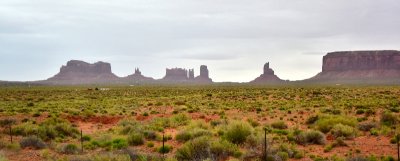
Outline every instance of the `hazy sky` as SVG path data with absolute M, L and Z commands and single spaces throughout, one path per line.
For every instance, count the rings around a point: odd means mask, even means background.
M 195 68 L 195 75 L 199 75 L 199 65 L 206 64 L 210 71 L 210 77 L 215 81 L 250 81 L 261 74 L 263 64 L 269 61 L 276 74 L 283 79 L 295 80 L 309 78 L 321 71 L 322 58 L 327 52 L 345 50 L 400 49 L 400 0 L 235 0 L 37 0 L 0 0 L 0 80 L 36 80 L 45 79 L 56 74 L 61 66 L 71 59 L 83 60 L 89 62 L 104 61 L 112 64 L 112 71 L 119 76 L 125 76 L 133 73 L 135 67 L 139 67 L 144 75 L 159 78 L 163 77 L 166 67 Z

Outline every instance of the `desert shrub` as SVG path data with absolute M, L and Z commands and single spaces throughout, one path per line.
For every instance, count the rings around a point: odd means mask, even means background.
M 90 136 L 86 135 L 85 135 L 82 137 L 82 141 L 91 141 L 92 138 Z
M 171 117 L 171 121 L 173 126 L 181 126 L 186 125 L 190 122 L 190 118 L 185 114 L 182 113 L 178 114 L 177 114 Z
M 278 122 L 274 122 L 270 125 L 274 128 L 277 129 L 287 129 L 288 127 L 284 121 L 276 121 Z
M 39 124 L 34 124 L 34 122 L 25 122 L 17 126 L 13 129 L 13 133 L 16 135 L 20 135 L 25 136 L 35 135 L 39 137 L 44 140 L 49 140 L 57 138 L 72 137 L 76 137 L 79 132 L 79 131 L 68 122 L 65 120 L 60 119 L 56 118 L 50 118 Z
M 235 155 L 236 152 L 239 152 L 237 146 L 225 140 L 218 140 L 220 141 L 215 141 L 211 143 L 210 149 L 211 155 L 212 153 L 213 158 L 217 158 L 221 159 L 222 158 L 226 158 L 229 156 Z
M 316 116 L 312 116 L 310 117 L 306 120 L 306 124 L 313 124 L 319 120 L 319 116 L 317 114 Z
M 251 124 L 252 127 L 256 127 L 260 125 L 261 124 L 257 121 L 250 118 L 246 120 Z
M 53 138 L 60 137 L 65 137 L 69 136 L 73 137 L 79 134 L 79 130 L 72 126 L 72 124 L 65 120 L 57 118 L 51 118 L 47 119 L 39 125 L 42 127 L 41 134 L 42 138 L 55 139 Z M 44 136 L 49 136 L 49 134 L 53 134 L 56 136 L 50 137 L 46 137 Z M 56 133 L 53 132 L 55 131 Z
M 67 145 L 63 145 L 60 150 L 61 153 L 66 154 L 77 154 L 79 150 L 77 145 L 73 144 L 65 144 Z
M 392 125 L 396 124 L 398 120 L 395 114 L 391 113 L 393 112 L 385 111 L 387 112 L 383 112 L 381 115 L 380 120 L 383 125 L 391 126 Z
M 364 123 L 360 123 L 358 126 L 358 129 L 362 131 L 369 131 L 373 128 L 377 128 L 378 126 L 379 125 L 375 122 L 362 122 Z
M 171 127 L 171 120 L 169 118 L 157 117 L 151 120 L 149 125 L 150 129 L 155 130 L 161 131 L 165 128 Z
M 192 139 L 192 134 L 189 132 L 185 130 L 186 131 L 182 131 L 176 134 L 175 139 L 180 142 L 185 142 L 191 139 Z
M 210 136 L 213 134 L 208 130 L 197 128 L 196 128 L 192 130 L 191 131 L 193 138 L 204 136 Z
M 325 135 L 322 133 L 318 131 L 310 130 L 311 131 L 301 132 L 296 136 L 296 142 L 299 144 L 305 145 L 308 144 L 317 144 L 321 145 L 325 144 L 326 140 Z
M 327 116 L 320 118 L 316 123 L 316 128 L 322 132 L 326 133 L 330 131 L 336 124 L 340 124 L 349 126 L 354 127 L 357 125 L 357 120 L 353 118 L 351 118 L 340 116 Z
M 128 145 L 127 140 L 119 138 L 112 140 L 111 148 L 114 149 L 120 149 L 128 147 Z
M 154 147 L 154 143 L 152 142 L 147 142 L 146 146 L 147 144 L 147 147 Z
M 164 145 L 164 146 L 165 147 L 161 146 L 158 148 L 157 149 L 158 152 L 163 154 L 168 153 L 172 150 L 172 146 L 168 145 Z
M 303 153 L 299 153 L 301 152 L 297 153 L 294 155 L 295 160 L 296 159 L 300 159 L 304 158 L 304 157 Z
M 178 160 L 191 160 L 200 161 L 205 160 L 209 158 L 215 160 L 219 160 L 224 159 L 228 156 L 232 155 L 236 152 L 238 148 L 233 144 L 227 141 L 222 140 L 216 141 L 212 141 L 212 139 L 208 137 L 204 136 L 202 137 L 196 138 L 187 142 L 178 149 L 175 156 Z
M 344 139 L 346 138 L 341 137 L 337 137 L 339 138 L 336 138 L 334 142 L 332 144 L 333 147 L 346 146 L 348 145 L 344 142 Z
M 23 148 L 30 147 L 37 149 L 42 149 L 46 147 L 47 145 L 39 138 L 34 136 L 31 136 L 23 138 L 20 142 L 20 146 Z
M 283 161 L 287 161 L 289 158 L 289 154 L 286 152 L 279 152 L 278 151 L 277 156 L 279 156 L 279 158 Z
M 133 158 L 133 160 L 144 161 L 148 160 L 146 159 L 148 158 L 141 158 L 138 156 L 131 156 L 128 154 L 123 154 L 110 152 L 108 153 L 94 154 L 79 156 L 74 156 L 70 158 L 68 158 L 68 160 L 72 161 L 131 161 L 131 158 Z M 59 159 L 62 160 L 67 160 L 67 159 Z
M 143 128 L 141 124 L 134 120 L 125 119 L 121 121 L 120 121 L 118 125 L 121 127 L 120 132 L 120 134 L 125 135 L 130 134 L 128 133 L 141 132 Z
M 135 146 L 142 145 L 144 144 L 144 140 L 143 135 L 136 133 L 132 133 L 134 134 L 130 134 L 128 137 L 128 141 L 129 145 Z
M 145 132 L 143 133 L 145 138 L 149 140 L 156 140 L 158 136 L 158 135 L 155 131 L 149 130 L 145 130 L 147 131 L 143 131 Z
M 226 131 L 224 135 L 224 138 L 231 142 L 236 144 L 240 144 L 246 141 L 246 139 L 252 132 L 252 127 L 246 122 L 234 122 L 230 124 L 229 124 Z
M 8 160 L 1 152 L 0 155 L 0 161 L 8 161 Z
M 8 127 L 15 124 L 16 122 L 16 120 L 15 119 L 11 119 L 7 118 L 8 119 L 4 119 L 0 120 L 0 126 L 3 127 Z
M 338 137 L 344 137 L 348 139 L 350 138 L 354 138 L 356 136 L 356 132 L 354 128 L 350 126 L 339 124 L 335 124 L 337 125 L 334 125 L 331 131 L 331 134 L 332 132 L 333 136 Z
M 182 160 L 203 160 L 207 159 L 210 155 L 209 149 L 210 145 L 210 138 L 206 137 L 200 137 L 187 142 L 178 149 L 177 148 L 176 154 L 176 158 L 181 161 Z
M 345 160 L 347 161 L 369 161 L 369 159 L 365 157 L 361 156 L 353 156 L 355 157 L 350 157 Z

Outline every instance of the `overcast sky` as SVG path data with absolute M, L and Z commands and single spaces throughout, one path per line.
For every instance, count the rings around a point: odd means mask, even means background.
M 133 73 L 135 67 L 139 67 L 145 76 L 160 78 L 164 76 L 166 67 L 195 68 L 195 75 L 199 75 L 199 66 L 203 64 L 208 66 L 211 78 L 215 81 L 236 81 L 241 82 L 250 81 L 262 73 L 263 64 L 269 61 L 276 74 L 283 79 L 296 80 L 309 78 L 321 71 L 322 57 L 328 52 L 346 50 L 368 50 L 389 49 L 400 50 L 400 0 L 394 0 L 239 0 L 61 0 L 0 0 L 0 80 L 17 80 L 22 81 L 46 79 L 56 74 L 61 66 L 71 59 L 81 60 L 89 62 L 103 61 L 111 63 L 113 73 L 119 76 L 125 76 Z

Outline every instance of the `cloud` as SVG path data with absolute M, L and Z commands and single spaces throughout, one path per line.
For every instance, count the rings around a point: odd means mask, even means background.
M 0 80 L 29 80 L 44 79 L 51 76 L 69 59 L 84 59 L 90 61 L 108 61 L 112 63 L 113 71 L 118 75 L 126 75 L 131 73 L 133 68 L 139 66 L 147 76 L 162 77 L 165 67 L 178 66 L 194 68 L 202 64 L 207 64 L 214 81 L 248 81 L 259 75 L 265 62 L 270 61 L 277 74 L 286 79 L 306 79 L 319 71 L 322 57 L 327 52 L 343 50 L 399 49 L 400 39 L 400 21 L 397 17 L 400 13 L 398 0 L 338 0 L 334 1 L 304 0 L 291 1 L 285 0 L 254 0 L 250 1 L 236 0 L 168 0 L 117 0 L 113 1 L 103 0 L 73 0 L 65 1 L 43 0 L 1 0 L 0 5 L 0 70 Z M 25 64 L 17 68 L 17 63 L 8 63 L 10 60 Z M 45 71 L 40 69 L 54 69 Z M 45 61 L 50 63 L 40 63 Z

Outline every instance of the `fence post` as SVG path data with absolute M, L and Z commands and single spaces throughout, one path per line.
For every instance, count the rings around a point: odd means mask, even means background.
M 10 125 L 9 128 L 10 139 L 11 143 L 13 143 L 12 130 L 12 125 Z
M 84 151 L 83 142 L 83 133 L 81 128 L 81 133 L 80 134 L 81 138 L 80 136 L 81 148 L 81 153 L 85 152 Z
M 264 128 L 264 149 L 265 147 L 264 152 L 264 161 L 267 161 L 268 156 L 267 147 L 267 128 Z
M 397 134 L 396 138 L 397 146 L 397 155 L 398 161 L 400 161 L 400 134 Z

